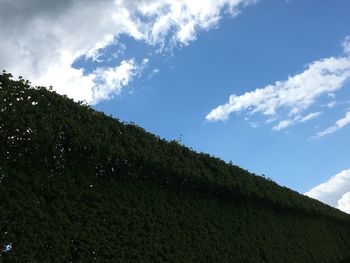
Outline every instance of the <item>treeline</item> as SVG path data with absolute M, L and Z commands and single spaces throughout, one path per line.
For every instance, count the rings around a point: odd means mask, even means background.
M 51 177 L 48 171 L 17 171 L 9 171 L 9 177 L 0 184 L 0 244 L 11 244 L 13 250 L 0 256 L 1 263 L 30 262 L 150 262 L 154 263 L 167 262 L 235 262 L 278 263 L 282 262 L 299 263 L 337 263 L 350 255 L 350 227 L 327 220 L 301 216 L 297 214 L 273 211 L 262 206 L 247 202 L 226 202 L 219 198 L 181 189 L 164 189 L 155 184 L 137 180 L 130 182 L 123 180 L 111 182 L 108 177 L 94 178 L 85 173 L 79 175 L 79 170 L 66 171 L 64 175 Z
M 333 263 L 346 262 L 350 255 L 350 222 L 347 214 L 281 186 L 268 179 L 250 173 L 234 165 L 203 153 L 197 153 L 175 141 L 169 142 L 147 132 L 136 125 L 114 119 L 43 87 L 32 87 L 29 82 L 22 79 L 13 80 L 11 74 L 4 72 L 0 75 L 0 262 L 156 262 L 256 262 L 263 263 L 298 262 Z
M 56 176 L 64 174 L 66 170 L 77 169 L 88 174 L 93 171 L 96 177 L 107 177 L 111 180 L 129 180 L 138 179 L 153 183 L 165 188 L 179 188 L 212 195 L 232 201 L 247 200 L 277 210 L 296 213 L 311 216 L 331 218 L 348 223 L 350 218 L 347 214 L 300 194 L 285 187 L 281 187 L 271 180 L 250 173 L 232 164 L 228 164 L 219 159 L 203 153 L 197 153 L 175 141 L 168 142 L 131 123 L 124 123 L 94 110 L 82 103 L 76 103 L 65 96 L 61 96 L 43 87 L 32 87 L 29 82 L 22 79 L 13 80 L 11 74 L 4 72 L 0 75 L 0 163 L 3 170 L 24 169 L 45 170 Z

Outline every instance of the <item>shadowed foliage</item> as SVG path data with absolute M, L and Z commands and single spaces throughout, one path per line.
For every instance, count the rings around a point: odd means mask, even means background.
M 31 87 L 30 83 L 22 79 L 13 80 L 11 74 L 2 72 L 0 79 L 0 246 L 12 244 L 12 250 L 1 253 L 0 262 L 340 262 L 350 257 L 350 216 L 338 210 L 279 185 L 268 179 L 250 173 L 238 167 L 204 153 L 198 153 L 174 141 L 168 142 L 133 124 L 122 122 L 42 87 Z

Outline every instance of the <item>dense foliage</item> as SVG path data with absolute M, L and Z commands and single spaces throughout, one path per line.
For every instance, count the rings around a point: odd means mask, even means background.
M 203 153 L 197 153 L 174 141 L 168 142 L 143 130 L 134 124 L 124 123 L 100 113 L 81 103 L 76 103 L 43 87 L 31 87 L 29 82 L 22 79 L 13 80 L 11 74 L 4 72 L 0 77 L 0 245 L 12 244 L 13 250 L 1 253 L 0 262 L 84 262 L 88 261 L 113 262 L 329 262 L 338 262 L 350 256 L 350 217 L 346 214 L 277 184 L 272 181 L 250 173 L 238 167 Z

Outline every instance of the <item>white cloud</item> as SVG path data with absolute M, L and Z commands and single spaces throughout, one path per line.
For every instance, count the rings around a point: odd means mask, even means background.
M 293 119 L 289 119 L 280 121 L 278 125 L 273 126 L 273 128 L 272 129 L 276 131 L 281 131 L 279 130 L 285 129 L 294 125 L 297 123 L 303 123 L 311 120 L 316 118 L 322 114 L 322 112 L 312 112 L 314 113 L 310 113 L 304 116 L 300 115 L 295 116 Z
M 321 95 L 331 94 L 343 87 L 345 82 L 350 78 L 350 57 L 347 53 L 346 45 L 343 43 L 345 56 L 339 57 L 332 57 L 323 59 L 310 63 L 303 72 L 290 77 L 284 81 L 278 81 L 271 85 L 251 91 L 239 96 L 234 95 L 230 95 L 228 103 L 219 106 L 212 110 L 205 118 L 209 121 L 227 120 L 232 113 L 245 111 L 248 115 L 252 115 L 256 113 L 262 113 L 270 118 L 277 116 L 278 110 L 288 110 L 288 116 L 292 119 L 281 121 L 278 125 L 273 127 L 274 130 L 280 130 L 289 126 L 295 121 L 304 122 L 318 116 L 317 114 L 306 116 L 301 120 L 299 116 L 312 105 L 314 104 Z
M 323 130 L 316 134 L 313 138 L 317 139 L 329 134 L 333 133 L 341 128 L 342 128 L 350 123 L 350 112 L 347 112 L 345 116 L 337 121 L 336 121 L 334 125 L 327 128 Z
M 120 34 L 126 34 L 138 40 L 164 48 L 170 48 L 177 44 L 186 45 L 195 40 L 198 30 L 207 30 L 217 25 L 224 10 L 231 15 L 236 15 L 244 6 L 257 2 L 253 0 L 208 0 L 204 1 L 188 0 L 140 0 L 136 1 L 120 0 L 102 0 L 98 1 L 68 0 L 57 1 L 53 0 L 0 0 L 0 35 L 4 36 L 0 43 L 0 67 L 9 71 L 16 75 L 21 75 L 31 80 L 34 85 L 43 85 L 52 84 L 57 92 L 65 94 L 77 100 L 84 100 L 95 104 L 98 100 L 110 98 L 110 92 L 117 93 L 133 79 L 142 68 L 142 63 L 137 63 L 129 57 L 119 65 L 108 68 L 102 67 L 87 75 L 81 71 L 71 67 L 72 63 L 82 54 L 100 61 L 99 50 L 117 41 Z M 109 85 L 102 85 L 94 81 L 102 76 L 107 77 L 106 81 Z M 129 70 L 125 70 L 126 65 L 130 65 Z M 124 76 L 120 76 L 122 69 Z M 110 85 L 117 85 L 113 89 Z
M 342 43 L 343 48 L 346 53 L 350 55 L 350 36 L 347 36 L 343 42 Z
M 97 103 L 103 100 L 108 99 L 114 94 L 119 94 L 123 87 L 127 86 L 134 77 L 139 75 L 147 63 L 137 64 L 134 59 L 124 60 L 117 66 L 108 68 L 99 68 L 85 76 L 82 69 L 76 69 L 71 67 L 70 64 L 72 60 L 71 56 L 68 54 L 62 54 L 60 61 L 56 61 L 56 63 L 48 68 L 44 75 L 35 80 L 35 84 L 39 84 L 44 86 L 48 86 L 52 85 L 55 90 L 62 94 L 65 94 L 69 97 L 89 103 Z
M 123 7 L 135 14 L 141 14 L 135 21 L 138 29 L 142 36 L 147 42 L 155 44 L 164 43 L 168 37 L 174 42 L 178 42 L 185 45 L 196 38 L 196 34 L 198 30 L 206 30 L 216 26 L 221 18 L 223 9 L 231 16 L 237 15 L 244 6 L 255 4 L 258 0 L 207 0 L 203 1 L 191 0 L 141 0 L 139 1 L 120 1 Z M 146 17 L 146 19 L 139 18 Z
M 329 108 L 333 108 L 337 103 L 336 101 L 332 101 L 326 104 L 328 105 L 325 105 Z
M 94 47 L 93 47 L 86 52 L 85 54 L 87 58 L 91 58 L 95 61 L 102 62 L 102 60 L 100 60 L 100 55 L 99 51 L 104 48 L 111 44 L 115 41 L 113 34 L 107 34 L 109 35 L 105 35 L 103 40 L 96 43 L 95 43 Z
M 319 185 L 313 188 L 309 191 L 304 194 L 308 196 L 319 200 L 331 206 L 336 207 L 350 214 L 350 168 L 349 170 L 345 170 L 339 173 L 332 177 L 326 182 Z
M 279 131 L 288 127 L 291 125 L 292 125 L 292 120 L 283 120 L 281 121 L 280 121 L 278 125 L 274 126 L 272 129 L 276 131 Z
M 316 118 L 322 114 L 322 112 L 313 112 L 315 113 L 311 113 L 303 117 L 299 120 L 300 123 L 304 123 L 305 122 Z
M 350 214 L 350 192 L 347 192 L 347 193 L 343 195 L 341 199 L 338 201 L 338 205 L 337 207 L 341 210 L 345 212 Z
M 113 1 L 107 0 L 88 2 L 80 0 L 72 1 L 36 0 L 32 1 L 16 0 L 4 2 L 0 0 L 2 7 L 0 13 L 0 34 L 5 35 L 0 44 L 0 66 L 16 75 L 21 75 L 31 80 L 34 85 L 53 85 L 55 90 L 77 100 L 83 100 L 89 103 L 97 103 L 101 96 L 95 92 L 100 90 L 95 80 L 101 78 L 113 69 L 116 74 L 121 74 L 116 68 L 125 67 L 125 62 L 110 68 L 100 68 L 85 76 L 81 70 L 75 69 L 71 66 L 75 59 L 84 54 L 98 59 L 97 50 L 113 42 L 113 35 L 129 30 L 123 21 L 128 19 L 127 14 L 117 10 Z M 115 82 L 116 88 L 105 85 L 107 93 L 112 90 L 119 91 L 121 87 L 126 86 L 125 82 Z M 131 80 L 138 64 L 133 61 L 133 70 L 127 71 L 131 75 L 126 79 Z M 114 17 L 117 13 L 119 17 L 117 21 Z M 120 75 L 116 75 L 115 78 L 119 79 Z M 106 74 L 102 73 L 105 69 Z
M 93 87 L 93 96 L 92 101 L 97 102 L 103 100 L 109 99 L 114 94 L 119 94 L 123 87 L 127 86 L 132 79 L 136 76 L 140 75 L 145 67 L 147 66 L 148 60 L 144 59 L 140 65 L 136 64 L 134 60 L 132 59 L 127 61 L 122 61 L 120 65 L 114 68 L 110 68 L 106 70 L 100 69 L 93 73 L 95 76 L 95 80 L 98 84 Z

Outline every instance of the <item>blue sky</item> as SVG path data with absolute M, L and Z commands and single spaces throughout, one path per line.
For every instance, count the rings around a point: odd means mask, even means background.
M 178 140 L 197 151 L 205 152 L 236 164 L 257 174 L 264 174 L 280 184 L 311 196 L 346 211 L 350 211 L 350 139 L 350 37 L 350 2 L 346 0 L 288 0 L 263 0 L 257 1 L 245 0 L 195 1 L 149 0 L 115 2 L 104 0 L 103 4 L 87 7 L 67 1 L 59 7 L 36 10 L 24 17 L 21 23 L 17 18 L 13 35 L 28 23 L 37 28 L 38 35 L 25 36 L 19 46 L 27 51 L 19 54 L 11 64 L 6 56 L 14 47 L 12 38 L 2 44 L 0 55 L 4 68 L 30 79 L 39 84 L 54 85 L 57 91 L 78 100 L 85 100 L 95 108 L 124 121 L 133 122 L 156 134 L 169 140 Z M 47 45 L 39 52 L 35 42 L 43 39 Z M 24 6 L 29 4 L 24 1 L 16 0 Z M 89 15 L 92 11 L 96 13 L 93 18 Z M 38 18 L 47 23 L 37 23 Z M 331 188 L 333 196 L 328 196 Z
M 150 68 L 159 68 L 159 73 L 150 78 L 148 72 L 134 82 L 118 96 L 111 100 L 101 102 L 93 107 L 126 121 L 132 121 L 152 132 L 170 140 L 177 139 L 181 136 L 183 144 L 196 150 L 206 152 L 237 164 L 253 172 L 265 174 L 279 183 L 303 192 L 334 174 L 349 167 L 350 159 L 348 152 L 350 148 L 349 131 L 346 127 L 334 134 L 318 140 L 310 139 L 319 130 L 345 115 L 341 106 L 332 109 L 316 120 L 280 132 L 272 131 L 261 116 L 254 116 L 253 120 L 259 127 L 253 128 L 251 124 L 244 120 L 244 116 L 234 115 L 224 122 L 210 123 L 205 121 L 205 117 L 211 109 L 227 101 L 230 94 L 241 94 L 287 78 L 303 71 L 305 65 L 315 60 L 342 54 L 341 42 L 350 32 L 346 25 L 350 25 L 350 3 L 341 0 L 336 6 L 330 1 L 322 1 L 323 5 L 319 5 L 319 1 L 263 1 L 258 4 L 245 10 L 240 16 L 233 18 L 224 18 L 217 28 L 206 32 L 200 32 L 196 41 L 185 47 L 175 49 L 172 55 L 156 56 L 156 60 Z M 337 96 L 337 100 L 344 102 L 350 101 L 350 95 L 345 86 Z M 125 41 L 126 45 L 153 52 L 149 46 Z M 321 98 L 318 103 L 326 103 L 326 98 Z M 146 52 L 132 50 L 138 55 Z

